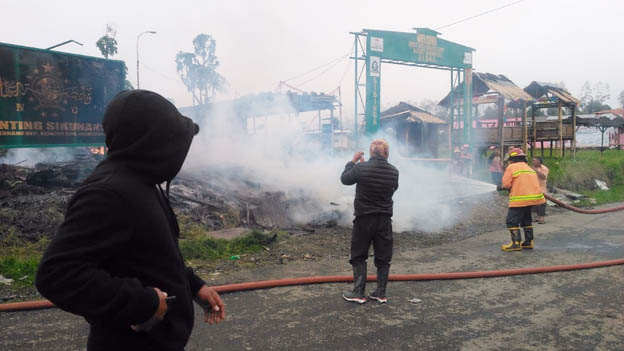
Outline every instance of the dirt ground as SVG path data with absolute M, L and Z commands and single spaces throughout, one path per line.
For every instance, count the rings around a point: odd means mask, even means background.
M 325 350 L 329 349 L 356 350 L 382 349 L 387 350 L 624 350 L 624 265 L 588 270 L 482 279 L 443 281 L 391 282 L 389 286 L 389 303 L 384 305 L 370 302 L 360 306 L 342 301 L 340 294 L 351 287 L 348 283 L 289 287 L 223 294 L 229 315 L 226 321 L 216 326 L 202 324 L 198 311 L 196 325 L 186 350 Z M 592 216 L 551 212 L 545 225 L 536 226 L 536 249 L 507 253 L 500 251 L 500 245 L 508 240 L 508 233 L 501 229 L 466 238 L 432 243 L 418 239 L 419 234 L 397 233 L 396 250 L 391 273 L 426 273 L 487 270 L 583 263 L 624 257 L 624 212 Z M 55 309 L 0 314 L 0 350 L 77 350 L 85 348 L 87 324 L 80 318 Z M 350 274 L 350 268 L 345 257 L 328 256 L 327 258 L 282 260 L 280 264 L 260 264 L 256 267 L 203 274 L 208 282 L 215 284 L 316 275 Z M 348 230 L 331 228 L 285 241 L 292 245 L 300 240 L 315 238 L 323 242 L 327 252 L 341 252 L 333 245 L 348 237 Z M 284 246 L 279 251 L 292 254 L 310 251 L 309 247 L 291 248 Z M 417 305 L 409 301 L 414 298 L 422 299 Z M 369 273 L 374 269 L 369 259 Z
M 307 263 L 340 260 L 344 262 L 348 261 L 351 232 L 350 228 L 331 225 L 308 225 L 282 229 L 278 240 L 258 253 L 240 255 L 240 260 L 215 260 L 207 261 L 191 260 L 186 262 L 200 274 L 211 277 L 216 282 L 228 282 L 234 273 L 262 268 L 268 269 L 291 263 Z M 457 224 L 442 231 L 431 233 L 414 231 L 394 233 L 395 247 L 395 255 L 405 251 L 436 246 L 476 236 L 499 229 L 504 228 L 504 218 L 507 208 L 507 197 L 493 192 L 461 199 L 466 209 L 457 215 Z M 62 213 L 59 218 L 59 206 L 64 206 L 72 191 L 66 190 L 56 190 L 51 193 L 37 195 L 27 194 L 12 198 L 9 206 L 5 206 L 5 214 L 11 211 L 26 214 L 25 208 L 45 209 L 32 203 L 38 201 L 48 209 L 50 216 L 32 214 L 33 217 L 41 218 L 37 221 L 20 220 L 30 237 L 40 237 L 47 232 L 42 228 L 53 228 L 62 218 Z M 16 288 L 0 285 L 0 302 L 14 302 L 41 298 L 34 288 Z M 554 213 L 561 211 L 560 209 L 550 209 Z M 4 198 L 5 203 L 10 200 Z

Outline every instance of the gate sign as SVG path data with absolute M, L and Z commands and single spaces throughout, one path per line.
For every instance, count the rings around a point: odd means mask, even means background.
M 0 147 L 38 147 L 104 145 L 104 135 L 102 125 L 102 120 L 107 103 L 123 88 L 125 79 L 125 67 L 124 62 L 24 47 L 0 43 Z
M 426 28 L 416 28 L 417 33 L 410 33 L 376 30 L 365 30 L 371 43 L 370 47 L 371 51 L 370 54 L 386 59 L 420 64 L 459 68 L 472 68 L 472 48 L 445 40 L 437 37 L 439 33 L 433 30 Z
M 449 68 L 467 70 L 472 69 L 472 48 L 445 40 L 437 37 L 440 33 L 428 28 L 415 28 L 417 33 L 410 33 L 367 29 L 363 30 L 367 35 L 366 46 L 366 108 L 365 113 L 367 133 L 375 133 L 380 127 L 380 94 L 381 62 L 398 63 L 408 63 L 436 68 Z M 469 106 L 465 109 L 470 111 Z

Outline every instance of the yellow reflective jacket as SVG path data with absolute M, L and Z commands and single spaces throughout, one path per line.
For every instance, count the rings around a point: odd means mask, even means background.
M 509 189 L 510 193 L 509 198 L 509 207 L 522 207 L 538 205 L 545 203 L 545 199 L 539 184 L 536 172 L 525 162 L 517 162 L 509 165 L 505 171 L 502 180 L 502 184 L 504 188 Z

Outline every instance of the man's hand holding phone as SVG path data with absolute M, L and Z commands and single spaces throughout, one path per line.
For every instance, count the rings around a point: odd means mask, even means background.
M 359 151 L 355 153 L 352 160 L 353 163 L 364 162 L 364 153 L 365 152 Z

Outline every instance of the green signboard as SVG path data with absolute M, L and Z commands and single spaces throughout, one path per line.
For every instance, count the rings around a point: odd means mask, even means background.
M 417 28 L 415 33 L 409 33 L 367 29 L 363 31 L 366 36 L 366 107 L 365 118 L 368 133 L 375 133 L 379 130 L 380 106 L 380 90 L 381 62 L 396 63 L 407 63 L 426 67 L 463 70 L 470 70 L 472 66 L 472 48 L 445 40 L 437 37 L 439 33 L 427 28 Z M 470 111 L 471 106 L 466 106 L 465 110 Z
M 106 105 L 123 88 L 125 79 L 124 62 L 24 47 L 0 43 L 0 147 L 32 147 L 104 145 L 104 137 L 102 121 Z

